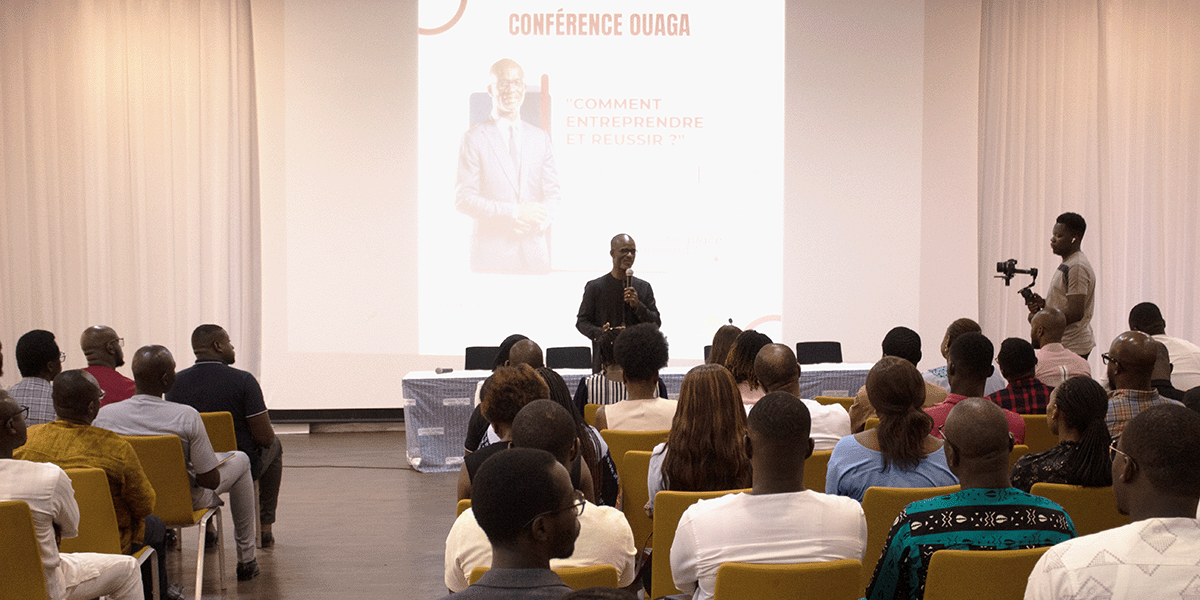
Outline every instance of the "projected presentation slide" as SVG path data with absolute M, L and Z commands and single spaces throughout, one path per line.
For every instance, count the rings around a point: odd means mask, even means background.
M 422 0 L 420 4 L 418 138 L 419 353 L 458 355 L 466 345 L 497 345 L 506 335 L 520 331 L 545 346 L 589 344 L 574 326 L 584 284 L 613 269 L 609 241 L 617 233 L 630 234 L 638 244 L 634 275 L 651 283 L 674 358 L 698 358 L 717 327 L 731 318 L 740 326 L 781 313 L 784 7 L 782 1 L 742 3 L 595 0 L 570 2 Z

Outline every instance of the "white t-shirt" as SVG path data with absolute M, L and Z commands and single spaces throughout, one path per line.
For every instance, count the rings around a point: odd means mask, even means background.
M 1180 390 L 1185 391 L 1200 385 L 1200 347 L 1187 340 L 1171 337 L 1163 334 L 1152 336 L 1156 340 L 1162 343 L 1167 347 L 1173 369 L 1170 378 L 1174 387 Z
M 1039 600 L 1081 598 L 1189 598 L 1200 596 L 1200 520 L 1188 518 L 1159 519 L 1155 518 L 1135 522 L 1131 524 L 1066 541 L 1052 547 L 1040 558 L 1028 579 L 1024 600 Z
M 550 564 L 551 568 L 574 567 L 608 564 L 617 568 L 619 583 L 623 587 L 632 583 L 636 573 L 635 563 L 636 553 L 632 532 L 623 513 L 613 508 L 588 503 L 579 517 L 580 530 L 572 557 L 565 559 L 553 559 Z M 484 532 L 479 526 L 471 509 L 467 509 L 456 520 L 447 537 L 444 565 L 444 580 L 448 589 L 454 592 L 466 590 L 471 571 L 477 567 L 491 567 L 492 548 Z
M 832 450 L 840 439 L 851 433 L 851 427 L 849 414 L 840 404 L 826 405 L 810 399 L 801 399 L 809 411 L 811 423 L 810 428 L 810 436 L 814 443 L 814 451 Z M 744 404 L 747 416 L 753 408 L 753 404 Z
M 698 502 L 687 509 L 681 517 L 670 553 L 672 576 L 677 588 L 683 592 L 693 594 L 693 600 L 709 600 L 712 596 L 718 567 L 725 562 L 743 562 L 769 564 L 781 564 L 830 561 L 844 559 L 862 560 L 867 540 L 867 527 L 862 507 L 852 499 L 806 490 L 802 492 L 759 495 L 740 493 Z

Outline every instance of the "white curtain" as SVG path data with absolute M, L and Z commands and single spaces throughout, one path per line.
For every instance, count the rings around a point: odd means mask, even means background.
M 0 183 L 4 196 L 0 211 L 0 337 L 9 360 L 4 384 L 18 379 L 12 353 L 19 335 L 32 328 L 51 329 L 68 355 L 66 369 L 85 366 L 77 338 L 88 325 L 108 324 L 126 339 L 126 353 L 151 342 L 169 346 L 181 368 L 191 364 L 190 332 L 198 323 L 215 322 L 231 330 L 242 367 L 256 371 L 259 363 L 260 313 L 259 204 L 253 61 L 249 0 L 5 0 L 0 6 Z
M 1068 211 L 1082 213 L 1089 226 L 1081 247 L 1095 268 L 1097 280 L 1093 325 L 1097 346 L 1091 357 L 1094 375 L 1104 374 L 1099 358 L 1117 334 L 1126 330 L 1129 308 L 1142 301 L 1156 302 L 1165 314 L 1168 334 L 1200 341 L 1195 301 L 1200 290 L 1196 275 L 1200 262 L 1197 226 L 1200 221 L 1200 2 L 1140 0 L 994 0 L 983 4 L 980 104 L 980 181 L 981 319 L 988 335 L 1028 337 L 1027 311 L 1016 292 L 992 278 L 995 262 L 1016 257 L 1022 267 L 1037 266 L 1042 272 L 1036 290 L 1044 295 L 1059 259 L 1049 251 L 1049 233 L 1058 214 Z

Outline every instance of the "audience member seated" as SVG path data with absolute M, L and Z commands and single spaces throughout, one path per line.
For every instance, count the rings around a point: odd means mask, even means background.
M 933 418 L 934 424 L 931 434 L 938 438 L 942 437 L 940 430 L 952 408 L 959 402 L 967 398 L 984 396 L 986 379 L 995 371 L 992 364 L 993 344 L 981 333 L 967 333 L 958 337 L 949 351 L 947 370 L 951 390 L 945 401 L 924 410 Z M 1009 428 L 1017 443 L 1023 443 L 1024 439 L 1025 424 L 1023 418 L 1011 410 L 1003 409 Z
M 1159 341 L 1151 339 L 1156 353 L 1156 359 L 1151 378 L 1151 385 L 1160 396 L 1173 400 L 1182 401 L 1186 390 L 1180 390 L 1174 387 L 1171 377 L 1173 366 L 1170 360 L 1169 349 Z
M 1031 318 L 1031 342 L 1036 351 L 1037 358 L 1036 377 L 1045 384 L 1054 388 L 1071 377 L 1080 376 L 1091 377 L 1091 369 L 1086 359 L 1074 352 L 1065 348 L 1061 342 L 1067 325 L 1065 314 L 1060 309 L 1044 308 Z
M 805 460 L 813 451 L 806 404 L 786 392 L 771 392 L 758 401 L 749 415 L 746 448 L 753 464 L 754 479 L 752 491 L 698 502 L 687 509 L 680 519 L 671 552 L 672 577 L 677 588 L 692 595 L 692 600 L 706 600 L 712 597 L 718 568 L 725 562 L 780 564 L 816 562 L 846 559 L 862 560 L 867 540 L 867 527 L 862 507 L 849 499 L 826 495 L 804 487 Z
M 130 556 L 92 553 L 59 553 L 57 538 L 69 539 L 77 536 L 80 516 L 71 481 L 63 469 L 53 464 L 13 459 L 14 450 L 25 444 L 27 432 L 23 417 L 27 410 L 13 402 L 7 392 L 0 390 L 0 501 L 21 501 L 27 504 L 31 512 L 50 600 L 87 600 L 104 595 L 111 600 L 140 600 L 144 594 L 136 560 Z
M 1102 360 L 1107 366 L 1107 378 L 1110 391 L 1106 423 L 1111 437 L 1120 437 L 1127 422 L 1143 410 L 1157 404 L 1179 404 L 1179 402 L 1161 397 L 1151 386 L 1152 377 L 1157 354 L 1153 341 L 1148 335 L 1135 331 L 1129 331 L 1119 335 L 1111 344 L 1109 352 L 1102 355 Z
M 949 362 L 949 351 L 956 339 L 961 335 L 967 333 L 982 333 L 982 329 L 977 322 L 968 318 L 961 318 L 951 323 L 946 332 L 941 347 L 941 355 Z M 923 373 L 924 380 L 939 386 L 948 392 L 951 391 L 947 369 L 948 365 L 928 370 Z M 987 378 L 984 385 L 984 391 L 980 396 L 986 396 L 1005 387 L 1006 383 L 998 370 L 994 370 Z
M 600 371 L 580 379 L 574 398 L 574 402 L 582 414 L 587 404 L 608 405 L 627 399 L 627 390 L 624 383 L 624 375 L 620 365 L 615 362 L 614 345 L 616 339 L 623 329 L 606 329 L 596 341 L 597 351 L 599 355 Z M 667 398 L 668 394 L 665 384 L 659 379 L 657 396 L 661 398 Z
M 474 396 L 475 406 L 469 421 L 467 436 L 464 444 L 466 453 L 474 452 L 492 443 L 500 441 L 495 431 L 483 416 L 481 406 L 482 399 L 481 390 L 486 379 L 478 382 Z M 493 372 L 501 366 L 516 366 L 529 363 L 516 362 L 510 361 L 512 349 L 517 343 L 529 339 L 525 336 L 520 334 L 514 334 L 507 337 L 498 348 L 498 352 L 491 368 Z M 535 368 L 545 362 L 539 354 L 533 358 L 535 364 L 529 364 Z
M 135 393 L 135 382 L 115 370 L 124 365 L 123 346 L 124 342 L 110 326 L 91 326 L 81 334 L 80 345 L 89 366 L 84 369 L 96 378 L 105 395 L 102 406 L 127 399 Z
M 1111 465 L 1108 449 L 1110 439 L 1105 421 L 1108 404 L 1107 395 L 1101 385 L 1088 377 L 1078 376 L 1065 381 L 1052 392 L 1047 409 L 1047 424 L 1051 432 L 1059 437 L 1059 445 L 1035 454 L 1028 454 L 1020 458 L 1012 469 L 1012 486 L 1027 492 L 1038 482 L 1078 485 L 1092 487 L 1104 487 L 1112 484 Z
M 571 484 L 568 472 L 550 452 L 526 448 L 513 448 L 497 454 L 480 467 L 472 494 L 471 513 L 492 547 L 491 569 L 478 581 L 463 591 L 446 596 L 446 600 L 505 600 L 518 598 L 533 600 L 558 600 L 572 591 L 551 569 L 550 560 L 572 557 L 581 527 L 579 517 L 588 504 Z
M 223 505 L 219 495 L 229 492 L 238 557 L 237 574 L 239 581 L 252 580 L 259 572 L 256 559 L 255 528 L 256 506 L 249 458 L 241 451 L 214 453 L 204 424 L 197 410 L 188 405 L 165 401 L 162 396 L 171 391 L 176 379 L 175 361 L 169 350 L 162 346 L 153 345 L 140 348 L 133 356 L 132 365 L 137 394 L 125 401 L 100 408 L 94 424 L 121 435 L 134 436 L 175 435 L 181 440 L 192 488 L 193 508 L 197 510 Z
M 656 326 L 650 323 L 641 323 L 621 331 L 614 343 L 614 359 L 623 371 L 628 398 L 617 403 L 599 407 L 596 416 L 596 428 L 600 430 L 606 429 L 640 431 L 669 430 L 678 402 L 658 397 L 659 371 L 667 365 L 669 356 L 667 340 Z
M 579 536 L 575 543 L 575 551 L 570 556 L 551 560 L 550 568 L 610 565 L 617 569 L 620 586 L 626 586 L 634 582 L 636 552 L 632 532 L 622 512 L 613 508 L 587 503 L 579 517 Z M 531 448 L 550 452 L 569 472 L 577 465 L 579 444 L 575 421 L 565 408 L 550 400 L 537 400 L 525 406 L 512 422 L 512 448 Z M 477 567 L 491 567 L 492 549 L 484 532 L 476 521 L 473 511 L 469 509 L 459 516 L 452 527 L 446 541 L 445 582 L 451 592 L 466 590 L 471 571 Z
M 59 374 L 53 382 L 53 400 L 59 419 L 46 424 L 29 427 L 27 443 L 15 452 L 16 459 L 52 463 L 62 468 L 98 468 L 104 471 L 108 479 L 121 538 L 122 552 L 128 553 L 144 540 L 148 525 L 166 531 L 158 517 L 147 518 L 152 512 L 156 500 L 155 493 L 142 468 L 134 449 L 114 432 L 92 425 L 104 394 L 91 374 L 81 370 L 69 370 Z
M 487 458 L 508 447 L 511 434 L 512 421 L 520 410 L 531 401 L 549 398 L 549 389 L 544 380 L 528 364 L 515 367 L 498 367 L 484 382 L 481 407 L 484 416 L 499 435 L 500 441 L 466 455 L 458 483 L 458 500 L 471 497 L 471 485 L 477 470 Z
M 179 372 L 166 400 L 190 406 L 200 412 L 230 412 L 233 418 L 237 448 L 249 458 L 251 476 L 256 483 L 259 508 L 258 517 L 262 548 L 271 547 L 274 543 L 272 528 L 275 521 L 283 470 L 282 445 L 272 426 L 261 388 L 254 374 L 232 367 L 236 360 L 236 353 L 226 329 L 214 324 L 202 324 L 194 329 L 190 341 L 196 361 L 194 365 Z
M 22 379 L 7 390 L 17 405 L 30 407 L 26 422 L 30 427 L 51 422 L 56 419 L 52 395 L 52 382 L 62 370 L 62 355 L 51 332 L 42 330 L 33 330 L 21 336 L 16 345 L 15 356 Z
M 754 368 L 756 378 L 766 393 L 781 391 L 800 397 L 800 366 L 792 349 L 784 344 L 769 344 L 761 349 L 755 359 Z M 801 399 L 807 408 L 810 416 L 811 429 L 810 433 L 817 451 L 832 450 L 840 439 L 850 434 L 850 421 L 846 410 L 840 404 L 824 405 L 810 399 Z M 752 407 L 746 406 L 747 413 Z
M 727 361 L 730 349 L 738 336 L 742 333 L 741 329 L 731 324 L 726 324 L 718 328 L 714 335 L 710 349 L 705 361 L 708 364 L 715 364 L 724 365 Z
M 1130 329 L 1144 333 L 1166 346 L 1169 354 L 1169 361 L 1173 366 L 1170 378 L 1174 387 L 1184 391 L 1200 385 L 1200 347 L 1190 341 L 1166 335 L 1165 330 L 1165 320 L 1156 304 L 1144 302 L 1132 307 L 1128 320 Z
M 682 382 L 679 404 L 666 442 L 656 445 L 651 455 L 647 480 L 649 498 L 645 512 L 652 515 L 656 492 L 661 490 L 684 491 L 713 491 L 747 488 L 751 483 L 750 462 L 745 453 L 746 415 L 732 375 L 721 365 L 705 364 L 690 369 Z
M 878 427 L 841 439 L 833 450 L 827 469 L 825 493 L 849 497 L 861 502 L 868 487 L 938 487 L 957 484 L 957 480 L 949 468 L 942 441 L 931 436 L 932 419 L 921 409 L 925 396 L 925 383 L 912 362 L 896 356 L 884 356 L 868 373 L 866 385 L 868 396 L 880 420 Z
M 590 472 L 591 489 L 595 494 L 587 499 L 600 505 L 615 506 L 618 494 L 618 480 L 616 470 L 607 445 L 597 429 L 587 424 L 580 409 L 575 406 L 566 383 L 560 375 L 551 369 L 544 367 L 536 370 L 549 387 L 550 395 L 549 399 L 561 405 L 572 416 L 580 442 L 580 456 Z
M 740 333 L 730 348 L 725 365 L 735 379 L 744 405 L 751 406 L 766 393 L 754 373 L 754 360 L 761 349 L 772 342 L 768 336 L 753 330 L 747 330 Z
M 1041 415 L 1046 413 L 1046 408 L 1052 388 L 1041 382 L 1036 376 L 1037 357 L 1034 349 L 1029 342 L 1018 338 L 1009 338 L 1003 341 L 996 360 L 1005 379 L 1009 382 L 1007 387 L 987 396 L 1002 408 L 1021 414 Z
M 1068 515 L 1055 502 L 1009 487 L 1009 455 L 1014 444 L 1001 408 L 984 398 L 969 398 L 958 403 L 947 418 L 944 430 L 947 458 L 951 469 L 958 478 L 962 489 L 957 493 L 914 502 L 902 510 L 892 527 L 866 593 L 868 599 L 919 600 L 923 597 L 929 561 L 935 551 L 943 549 L 972 550 L 1002 550 L 1051 546 L 1075 536 L 1075 530 Z
M 1200 414 L 1200 385 L 1186 392 L 1182 401 L 1185 405 Z
M 1131 524 L 1063 542 L 1050 549 L 1037 563 L 1028 580 L 1025 596 L 1028 600 L 1063 600 L 1074 598 L 1194 598 L 1200 578 L 1196 557 L 1200 556 L 1200 522 L 1195 518 L 1200 492 L 1200 415 L 1176 405 L 1150 406 L 1129 421 L 1122 435 L 1113 448 L 1113 490 L 1119 511 L 1130 516 Z
M 882 342 L 882 357 L 892 356 L 906 359 L 916 367 L 922 358 L 921 339 L 918 333 L 906 327 L 898 326 L 888 332 Z M 877 416 L 869 400 L 869 396 L 865 385 L 858 391 L 849 411 L 852 432 L 860 432 L 864 430 L 867 419 Z M 925 386 L 925 397 L 922 407 L 928 407 L 944 400 L 947 394 L 945 389 L 926 381 Z

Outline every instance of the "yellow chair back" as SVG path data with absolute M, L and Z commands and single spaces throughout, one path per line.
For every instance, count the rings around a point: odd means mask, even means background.
M 814 451 L 812 455 L 805 461 L 804 470 L 804 482 L 806 489 L 812 490 L 817 492 L 824 493 L 826 480 L 827 469 L 832 450 L 825 451 Z
M 619 587 L 619 577 L 616 567 L 605 564 L 580 567 L 565 567 L 553 569 L 559 576 L 565 584 L 575 590 L 587 589 L 594 587 L 606 587 L 615 588 Z M 472 585 L 478 581 L 489 569 L 488 567 L 475 567 L 469 575 L 468 582 Z
M 864 431 L 878 427 L 880 421 L 878 417 L 869 417 L 865 422 Z
M 651 452 L 647 451 L 634 450 L 626 452 L 623 469 L 619 474 L 622 491 L 622 510 L 632 531 L 636 548 L 652 547 L 653 520 L 645 514 L 644 507 L 649 499 L 647 482 Z
M 460 515 L 464 512 L 471 507 L 471 499 L 462 499 L 457 502 L 456 513 L 456 517 Z
M 46 600 L 48 594 L 39 546 L 29 506 L 23 501 L 0 501 L 0 531 L 4 531 L 4 539 L 0 546 L 0 578 L 4 583 L 0 588 L 0 600 Z
M 1021 457 L 1031 452 L 1029 447 L 1024 444 L 1015 444 L 1013 448 L 1010 452 L 1010 472 L 1012 468 Z
M 626 452 L 633 450 L 651 451 L 658 444 L 666 441 L 669 430 L 645 431 L 632 431 L 605 429 L 600 432 L 609 448 L 611 457 L 620 475 L 622 465 Z
M 832 405 L 836 404 L 842 406 L 845 411 L 849 413 L 851 405 L 852 405 L 855 399 L 854 397 L 837 397 L 819 396 L 814 398 L 815 401 L 824 405 Z
M 1024 444 L 1029 447 L 1029 453 L 1035 453 L 1050 449 L 1058 444 L 1057 436 L 1051 433 L 1047 423 L 1047 414 L 1026 414 L 1021 416 L 1025 423 L 1025 435 Z
M 225 411 L 219 412 L 200 412 L 201 417 L 214 452 L 229 452 L 237 450 L 237 442 L 232 413 Z
M 792 564 L 723 563 L 718 570 L 714 590 L 714 600 L 802 600 L 806 599 L 837 600 L 856 600 L 859 596 L 862 565 L 859 560 L 845 559 L 835 561 Z
M 1021 600 L 1024 596 L 1027 581 L 1036 563 L 1048 547 L 994 551 L 980 550 L 939 550 L 934 553 L 929 563 L 924 596 L 925 600 L 960 600 L 964 598 L 975 600 Z
M 681 593 L 674 585 L 670 563 L 670 552 L 679 520 L 688 507 L 700 500 L 715 498 L 729 494 L 742 492 L 750 490 L 726 490 L 722 491 L 698 492 L 662 491 L 656 493 L 653 522 L 653 535 L 656 551 L 652 553 L 652 578 L 651 591 L 654 598 Z
M 597 404 L 589 404 L 584 405 L 584 417 L 587 424 L 593 427 L 595 426 L 596 418 L 596 414 L 601 405 Z
M 78 537 L 61 540 L 60 552 L 90 552 L 114 554 L 122 554 L 122 549 L 119 528 L 107 478 L 103 470 L 96 468 L 73 468 L 65 470 L 71 480 L 80 514 Z
M 875 567 L 882 554 L 888 533 L 899 514 L 909 504 L 918 500 L 956 493 L 961 490 L 959 485 L 930 488 L 905 488 L 869 487 L 864 495 L 862 505 L 866 518 L 868 530 L 868 539 L 864 556 L 860 591 L 864 594 Z
M 1079 536 L 1087 535 L 1129 524 L 1129 516 L 1119 514 L 1111 486 L 1101 487 L 1085 487 L 1073 485 L 1046 483 L 1034 483 L 1031 493 L 1046 498 L 1062 506 L 1070 517 Z
M 132 445 L 137 454 L 142 467 L 156 494 L 156 500 L 154 512 L 168 527 L 184 527 L 194 525 L 206 510 L 192 510 L 191 489 L 180 439 L 172 434 L 162 436 L 120 436 Z

